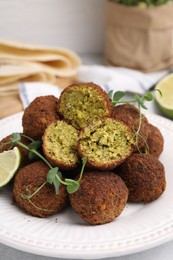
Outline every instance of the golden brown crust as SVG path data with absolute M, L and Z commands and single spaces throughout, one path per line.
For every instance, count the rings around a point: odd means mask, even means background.
M 132 154 L 122 165 L 122 173 L 120 174 L 122 178 L 125 182 L 129 190 L 129 199 L 127 200 L 134 202 L 149 202 L 154 200 L 161 196 L 161 195 L 164 191 L 166 187 L 165 171 L 164 168 L 163 164 L 155 157 L 149 154 Z
M 55 97 L 51 95 L 49 96 L 42 96 L 38 97 L 31 102 L 29 106 L 25 109 L 22 119 L 22 123 L 23 129 L 24 134 L 34 139 L 35 140 L 41 140 L 41 138 L 47 126 L 51 123 L 59 119 L 56 109 L 58 101 L 58 98 Z
M 134 133 L 138 130 L 139 124 L 139 111 L 134 105 L 130 104 L 122 104 L 124 105 L 120 105 L 113 107 L 112 116 L 113 118 L 118 119 L 124 122 L 125 123 L 131 128 Z M 147 140 L 149 131 L 149 124 L 147 118 L 142 113 L 142 123 L 140 127 L 139 137 L 138 140 L 137 149 L 142 147 L 142 146 L 146 145 Z
M 29 214 L 39 217 L 45 217 L 51 215 L 60 211 L 66 207 L 68 200 L 68 196 L 64 185 L 60 185 L 59 193 L 60 194 L 56 195 L 54 186 L 47 183 L 42 189 L 29 200 L 22 198 L 21 194 L 26 195 L 31 194 L 39 188 L 46 180 L 47 174 L 50 168 L 46 164 L 41 161 L 38 161 L 22 168 L 17 174 L 14 181 L 13 196 L 14 200 L 18 206 L 25 210 Z
M 147 143 L 149 151 L 150 154 L 158 158 L 161 154 L 163 150 L 164 144 L 164 139 L 162 134 L 159 129 L 155 126 L 151 124 L 149 124 L 149 134 L 147 139 Z
M 95 171 L 91 172 L 85 173 L 81 181 L 79 190 L 73 194 L 69 195 L 71 204 L 74 210 L 80 215 L 83 220 L 92 224 L 103 224 L 108 223 L 112 221 L 121 214 L 126 204 L 128 196 L 128 190 L 125 184 L 121 179 L 121 178 L 113 173 L 107 172 L 102 172 Z

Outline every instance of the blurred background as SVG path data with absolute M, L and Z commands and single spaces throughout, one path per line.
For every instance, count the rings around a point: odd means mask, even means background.
M 104 44 L 104 31 L 105 25 L 104 10 L 105 0 L 75 0 L 71 1 L 67 0 L 12 0 L 0 0 L 0 38 L 5 39 L 16 40 L 28 43 L 39 44 L 49 46 L 64 47 L 69 48 L 80 54 L 86 54 L 88 53 L 98 55 L 103 54 Z

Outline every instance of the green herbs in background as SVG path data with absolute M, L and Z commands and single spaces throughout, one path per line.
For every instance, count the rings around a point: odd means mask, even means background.
M 39 148 L 41 147 L 41 142 L 39 141 L 35 141 L 28 137 L 29 136 L 24 135 L 24 137 L 30 140 L 31 142 L 28 146 L 22 143 L 21 140 L 21 134 L 19 133 L 13 133 L 12 135 L 11 142 L 29 151 L 29 158 L 31 159 L 35 157 L 37 157 L 44 161 L 48 166 L 50 169 L 48 172 L 46 181 L 33 193 L 28 195 L 21 194 L 22 198 L 30 200 L 29 199 L 32 197 L 47 183 L 54 185 L 55 191 L 57 195 L 59 192 L 59 188 L 60 184 L 61 184 L 65 185 L 68 193 L 73 193 L 77 191 L 80 185 L 80 183 L 87 160 L 86 157 L 82 158 L 82 166 L 79 178 L 77 180 L 69 179 L 62 179 L 62 175 L 58 167 L 52 167 L 52 166 L 43 155 L 39 152 Z
M 133 6 L 144 7 L 144 8 L 147 7 L 158 6 L 168 3 L 173 3 L 173 0 L 109 0 L 109 1 L 131 7 Z

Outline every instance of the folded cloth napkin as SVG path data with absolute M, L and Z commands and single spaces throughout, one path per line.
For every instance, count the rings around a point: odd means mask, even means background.
M 147 73 L 147 74 L 137 71 L 125 68 L 107 67 L 99 65 L 92 65 L 90 66 L 80 66 L 78 70 L 77 80 L 83 82 L 89 82 L 91 81 L 101 86 L 107 93 L 111 90 L 115 91 L 120 90 L 135 93 L 142 95 L 147 91 L 162 78 L 171 72 L 167 70 L 153 73 Z M 20 84 L 20 97 L 22 101 L 24 108 L 29 105 L 32 100 L 38 96 L 43 95 L 54 95 L 58 98 L 63 88 L 55 86 L 51 84 L 43 83 L 36 83 L 24 83 Z
M 62 90 L 63 89 L 59 87 L 48 83 L 31 82 L 29 83 L 21 83 L 19 86 L 19 92 L 20 98 L 22 102 L 23 106 L 23 108 L 26 108 L 36 97 L 48 95 L 53 95 L 57 97 L 59 97 L 60 94 Z
M 87 82 L 91 81 L 96 83 L 100 85 L 104 89 L 108 92 L 111 90 L 117 91 L 118 90 L 135 93 L 142 95 L 155 85 L 156 83 L 169 73 L 171 72 L 171 70 L 167 70 L 151 73 L 145 73 L 130 69 L 126 68 L 116 67 L 107 67 L 99 65 L 93 65 L 91 66 L 80 66 L 78 70 L 78 80 L 82 82 Z

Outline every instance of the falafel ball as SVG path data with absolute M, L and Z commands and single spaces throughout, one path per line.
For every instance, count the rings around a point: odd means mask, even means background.
M 144 202 L 146 203 L 154 200 L 160 197 L 165 190 L 166 186 L 166 183 L 165 172 L 163 164 L 155 157 L 149 154 L 132 154 L 122 165 L 122 172 L 120 175 L 121 177 L 125 182 L 129 190 L 129 195 L 128 200 L 132 202 Z
M 124 161 L 132 152 L 134 147 L 135 140 L 134 135 L 129 127 L 121 121 L 111 118 L 104 118 L 104 119 L 96 121 L 92 124 L 80 131 L 79 136 L 78 148 L 78 152 L 81 157 L 87 157 L 87 166 L 94 169 L 103 170 L 110 170 L 114 168 Z
M 74 84 L 64 89 L 61 93 L 58 104 L 58 111 L 68 123 L 72 124 L 75 128 L 80 129 L 85 127 L 90 124 L 93 120 L 111 116 L 112 104 L 106 92 L 99 86 L 91 82 L 89 83 L 84 83 Z
M 43 136 L 43 151 L 46 157 L 52 164 L 61 168 L 62 169 L 68 170 L 76 168 L 78 164 L 79 160 L 77 151 L 78 135 L 78 130 L 71 125 L 67 124 L 65 121 L 61 120 L 54 122 L 47 127 Z
M 43 161 L 37 161 L 20 169 L 16 176 L 14 180 L 13 197 L 18 206 L 25 210 L 29 214 L 38 217 L 45 217 L 59 212 L 65 208 L 67 204 L 68 200 L 68 196 L 65 185 L 60 185 L 59 189 L 59 193 L 60 194 L 56 195 L 54 186 L 47 183 L 34 195 L 29 199 L 27 199 L 23 196 L 33 194 L 46 180 L 47 174 L 50 169 Z
M 151 124 L 149 124 L 149 134 L 147 139 L 148 151 L 150 154 L 158 158 L 161 154 L 163 150 L 164 144 L 164 139 L 162 134 L 160 130 L 155 126 Z M 143 150 L 145 151 L 145 146 Z
M 122 121 L 128 125 L 132 130 L 134 133 L 138 130 L 139 126 L 139 110 L 134 105 L 130 104 L 124 104 L 120 105 L 113 107 L 112 116 L 114 118 Z M 149 124 L 147 118 L 142 113 L 142 120 L 138 137 L 137 141 L 137 148 L 135 149 L 138 149 L 145 145 L 148 137 L 149 131 Z
M 21 167 L 30 163 L 31 162 L 29 158 L 28 157 L 28 152 L 29 154 L 28 150 L 25 149 L 19 145 L 15 144 L 11 142 L 12 135 L 9 135 L 5 137 L 0 141 L 0 153 L 1 153 L 8 150 L 13 149 L 15 146 L 19 148 L 21 155 L 21 162 L 20 167 Z M 21 139 L 20 141 L 24 144 L 28 146 L 30 143 L 28 139 L 21 134 Z
M 52 95 L 47 95 L 49 96 L 41 96 L 34 99 L 24 111 L 23 117 L 22 118 L 22 122 L 23 130 L 24 134 L 34 139 L 35 140 L 41 140 L 41 138 L 47 126 L 51 123 L 59 119 L 59 117 L 56 110 L 57 108 L 58 98 Z
M 124 182 L 120 177 L 113 173 L 105 172 L 94 171 L 92 172 L 88 172 L 84 174 L 82 180 L 81 180 L 79 189 L 75 193 L 69 194 L 69 196 L 72 208 L 78 213 L 83 220 L 89 223 L 94 225 L 99 224 L 103 224 L 111 222 L 121 214 L 126 204 L 128 196 L 128 190 Z

